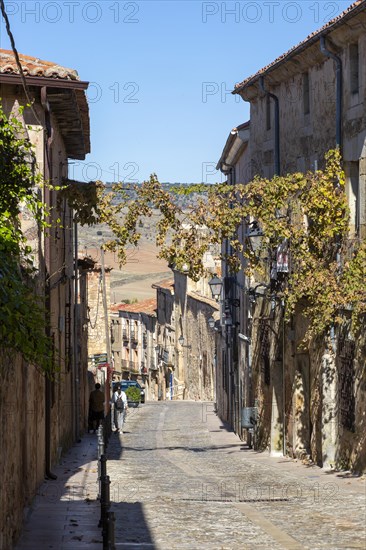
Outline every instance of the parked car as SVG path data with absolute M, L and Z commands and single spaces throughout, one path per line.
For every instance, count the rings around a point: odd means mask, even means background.
M 122 391 L 124 391 L 129 387 L 136 387 L 140 390 L 141 402 L 141 403 L 145 403 L 145 394 L 144 390 L 141 385 L 137 381 L 133 380 L 122 380 L 120 381 L 114 381 L 113 384 L 113 391 L 116 391 L 116 386 L 119 384 L 121 387 Z

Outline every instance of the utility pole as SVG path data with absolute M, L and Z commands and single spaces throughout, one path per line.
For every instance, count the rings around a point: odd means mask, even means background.
M 104 254 L 103 244 L 101 247 L 101 265 L 102 287 L 103 301 L 103 305 L 105 324 L 105 334 L 106 342 L 107 362 L 110 367 L 111 365 L 111 348 L 110 343 L 109 326 L 108 309 L 107 305 L 106 284 L 105 277 Z M 98 232 L 98 234 L 100 233 L 102 232 Z
M 103 302 L 103 306 L 105 325 L 105 334 L 106 344 L 107 362 L 108 366 L 111 366 L 111 350 L 109 328 L 109 322 L 107 302 L 106 285 L 105 275 L 104 254 L 103 241 L 100 246 L 101 252 L 101 266 L 102 288 Z M 103 235 L 102 231 L 97 231 L 98 237 Z
M 109 370 L 111 366 L 111 348 L 110 344 L 109 323 L 107 300 L 106 287 L 105 274 L 104 255 L 103 242 L 101 245 L 101 266 L 102 288 L 103 302 L 103 306 L 105 325 L 106 355 L 107 353 L 107 383 L 109 379 L 108 374 Z M 110 392 L 111 388 L 107 384 L 104 389 L 106 398 L 105 405 L 105 414 L 109 413 L 109 406 Z M 98 231 L 97 234 L 102 235 L 102 231 Z

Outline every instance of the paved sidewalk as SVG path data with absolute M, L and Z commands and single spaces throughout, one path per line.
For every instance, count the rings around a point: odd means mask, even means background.
M 19 541 L 15 548 L 17 550 L 81 550 L 85 548 L 92 550 L 102 549 L 102 539 L 101 530 L 98 526 L 100 515 L 100 505 L 96 498 L 98 493 L 97 452 L 97 436 L 93 434 L 86 434 L 79 443 L 74 445 L 66 455 L 62 458 L 59 466 L 52 469 L 57 476 L 57 480 L 44 481 L 33 501 Z

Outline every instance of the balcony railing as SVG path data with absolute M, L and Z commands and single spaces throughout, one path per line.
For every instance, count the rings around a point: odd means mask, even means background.
M 121 363 L 122 367 L 122 370 L 129 370 L 129 361 L 125 359 L 122 359 Z
M 137 371 L 138 373 L 138 364 L 135 362 L 130 360 L 129 363 L 129 369 L 133 371 Z

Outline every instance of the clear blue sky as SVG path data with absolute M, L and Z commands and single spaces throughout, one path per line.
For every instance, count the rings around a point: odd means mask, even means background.
M 309 0 L 288 1 L 232 2 L 170 1 L 90 1 L 86 0 L 28 1 L 6 1 L 8 12 L 18 51 L 77 70 L 81 79 L 91 83 L 88 95 L 90 106 L 92 151 L 85 162 L 71 167 L 70 176 L 83 180 L 100 178 L 105 181 L 117 179 L 128 181 L 146 179 L 154 171 L 161 181 L 180 182 L 220 181 L 221 177 L 213 168 L 218 160 L 230 130 L 249 118 L 249 105 L 230 93 L 236 83 L 251 75 L 296 44 L 346 8 L 352 2 L 336 2 Z M 11 49 L 2 22 L 0 39 L 2 48 Z

